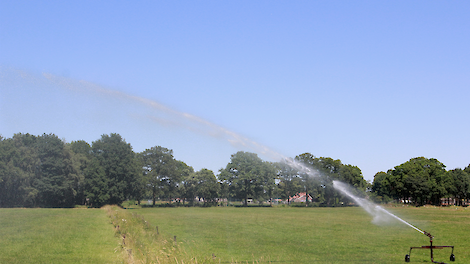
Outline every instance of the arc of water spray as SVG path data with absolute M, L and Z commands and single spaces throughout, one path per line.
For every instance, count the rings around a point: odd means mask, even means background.
M 43 73 L 43 76 L 52 82 L 62 87 L 75 91 L 79 91 L 92 92 L 142 104 L 169 116 L 171 118 L 164 119 L 153 117 L 149 117 L 152 121 L 164 124 L 172 124 L 176 126 L 181 126 L 187 129 L 198 132 L 197 127 L 202 126 L 211 130 L 205 134 L 209 136 L 223 138 L 228 141 L 231 145 L 249 148 L 258 153 L 275 160 L 281 160 L 286 159 L 286 157 L 261 144 L 239 134 L 194 115 L 188 113 L 177 111 L 155 101 L 137 96 L 130 95 L 125 93 L 113 90 L 107 89 L 99 85 L 84 81 L 75 81 L 68 78 L 59 77 L 48 73 Z M 178 119 L 186 120 L 192 123 L 192 126 L 184 123 L 185 122 L 177 122 Z
M 243 136 L 206 120 L 191 114 L 177 111 L 154 101 L 144 98 L 127 94 L 122 92 L 111 90 L 89 82 L 83 81 L 78 82 L 67 78 L 60 77 L 50 74 L 44 73 L 43 76 L 54 83 L 71 90 L 80 91 L 89 91 L 143 104 L 149 107 L 174 117 L 181 118 L 197 125 L 201 125 L 212 130 L 209 136 L 219 135 L 223 135 L 226 140 L 231 144 L 237 146 L 242 146 L 251 149 L 256 152 L 275 160 L 281 160 L 290 167 L 295 169 L 312 177 L 321 177 L 321 174 L 317 171 L 308 167 L 303 164 L 274 151 L 271 149 Z M 380 218 L 381 214 L 385 214 L 392 217 L 421 233 L 428 234 L 416 227 L 381 207 L 365 199 L 357 197 L 350 192 L 347 185 L 338 181 L 333 181 L 333 187 L 347 196 L 354 201 L 376 219 Z M 152 121 L 163 123 L 171 123 L 179 125 L 172 121 L 155 118 L 151 118 Z M 189 127 L 183 124 L 179 124 L 186 128 L 192 130 L 196 130 L 192 127 Z
M 270 148 L 239 134 L 194 115 L 172 109 L 164 105 L 149 99 L 131 95 L 118 91 L 107 89 L 99 85 L 85 81 L 75 81 L 71 79 L 57 76 L 47 73 L 43 73 L 43 76 L 53 83 L 70 90 L 79 91 L 92 92 L 125 100 L 139 103 L 166 114 L 175 119 L 181 118 L 188 121 L 192 122 L 194 126 L 189 126 L 185 124 L 175 122 L 174 120 L 163 120 L 159 118 L 150 117 L 151 121 L 167 124 L 169 123 L 182 126 L 187 129 L 195 131 L 195 126 L 202 126 L 210 129 L 210 132 L 205 134 L 213 137 L 219 135 L 226 140 L 232 145 L 248 148 L 273 160 L 282 161 L 293 168 L 312 177 L 321 177 L 318 171 L 311 169 L 304 165 L 275 151 Z

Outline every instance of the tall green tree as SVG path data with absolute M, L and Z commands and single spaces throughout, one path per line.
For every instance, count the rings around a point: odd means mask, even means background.
M 422 205 L 427 203 L 438 204 L 440 203 L 440 198 L 447 196 L 447 190 L 446 186 L 450 184 L 451 180 L 446 172 L 444 164 L 433 158 L 430 159 L 422 157 L 417 157 L 397 166 L 392 170 L 389 171 L 387 181 L 390 187 L 390 194 L 396 199 L 402 199 L 406 200 L 410 197 L 417 205 Z
M 392 196 L 390 191 L 392 186 L 389 181 L 389 174 L 386 173 L 382 171 L 375 174 L 374 177 L 371 190 L 375 197 L 375 201 L 378 202 L 388 202 L 390 201 Z
M 170 202 L 172 201 L 172 198 L 179 198 L 179 202 L 183 196 L 182 191 L 184 191 L 183 184 L 182 185 L 183 180 L 193 173 L 194 173 L 193 167 L 187 165 L 184 161 L 174 160 L 171 164 L 171 172 L 163 179 L 162 183 L 165 188 L 163 189 Z
M 452 184 L 448 185 L 449 186 L 448 190 L 449 196 L 454 197 L 458 201 L 458 205 L 461 205 L 462 199 L 469 199 L 470 197 L 470 175 L 466 171 L 459 168 L 456 169 L 448 171 L 448 175 L 451 180 L 452 180 Z
M 247 206 L 248 198 L 263 199 L 270 186 L 274 185 L 275 169 L 273 165 L 264 162 L 254 153 L 240 151 L 231 156 L 231 160 L 227 165 L 225 169 L 220 171 L 219 176 L 220 180 L 228 182 L 230 191 L 234 197 L 243 200 L 245 206 Z
M 152 198 L 153 204 L 154 206 L 158 197 L 163 194 L 163 187 L 161 181 L 164 176 L 169 173 L 169 166 L 166 165 L 173 162 L 173 151 L 169 149 L 160 146 L 156 146 L 137 154 L 138 156 L 139 166 L 142 170 L 144 185 Z
M 28 207 L 36 206 L 36 199 L 38 192 L 32 185 L 38 165 L 40 165 L 34 145 L 35 145 L 36 137 L 32 135 L 19 133 L 8 139 L 2 139 L 0 142 L 0 207 L 17 207 L 21 206 Z
M 205 204 L 207 203 L 211 203 L 215 202 L 218 197 L 219 193 L 220 185 L 217 180 L 217 179 L 212 171 L 204 168 L 192 174 L 191 175 L 195 185 L 195 189 L 194 193 L 199 199 L 203 199 Z
M 154 205 L 158 197 L 167 197 L 170 201 L 179 194 L 178 189 L 181 182 L 185 175 L 189 175 L 192 171 L 192 168 L 181 162 L 174 159 L 172 150 L 160 146 L 156 146 L 139 153 L 138 156 L 139 164 L 142 171 L 144 185 L 150 194 Z
M 134 153 L 130 144 L 126 143 L 124 139 L 118 134 L 113 133 L 109 135 L 102 135 L 101 139 L 93 142 L 91 151 L 92 163 L 86 176 L 88 184 L 87 194 L 92 200 L 91 202 L 96 206 L 100 206 L 104 204 L 119 204 L 133 195 L 133 181 L 136 181 L 139 174 L 139 171 L 135 153 Z M 103 187 L 98 189 L 94 184 Z
M 82 180 L 77 170 L 78 168 L 73 157 L 73 153 L 70 148 L 66 147 L 63 141 L 53 134 L 44 134 L 36 139 L 35 146 L 40 165 L 37 168 L 32 185 L 38 192 L 36 199 L 36 205 L 48 207 L 73 207 L 76 201 L 79 185 Z
M 85 176 L 84 196 L 86 200 L 86 204 L 91 206 L 98 207 L 102 206 L 106 204 L 113 204 L 110 200 L 109 185 L 110 185 L 109 181 L 111 180 L 106 174 L 103 166 L 101 166 L 100 162 L 96 156 L 92 155 L 88 162 L 84 172 Z

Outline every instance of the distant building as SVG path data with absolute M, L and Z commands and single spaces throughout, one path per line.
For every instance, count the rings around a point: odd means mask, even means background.
M 464 207 L 468 206 L 470 202 L 468 199 L 464 199 L 448 198 L 441 198 L 440 201 L 440 205 L 443 206 L 450 206 L 454 205 L 457 206 L 464 206 Z
M 307 197 L 306 192 L 302 192 L 300 193 L 295 194 L 297 195 L 292 196 L 289 198 L 290 202 L 294 202 L 305 203 L 307 199 Z M 313 198 L 309 193 L 308 197 L 308 201 L 310 202 L 313 202 Z

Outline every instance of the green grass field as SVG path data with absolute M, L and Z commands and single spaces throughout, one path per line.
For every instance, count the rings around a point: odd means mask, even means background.
M 104 210 L 96 209 L 0 209 L 0 263 L 121 263 L 120 255 L 114 251 L 118 246 L 119 239 L 114 236 L 114 231 Z
M 203 258 L 214 254 L 220 262 L 229 262 L 236 261 L 240 263 L 270 261 L 274 263 L 404 263 L 404 257 L 408 252 L 410 246 L 429 245 L 429 238 L 402 223 L 395 222 L 382 226 L 372 225 L 370 216 L 360 208 L 351 207 L 345 208 L 229 208 L 151 208 L 131 210 L 142 215 L 153 225 L 158 225 L 160 230 L 177 236 L 178 241 L 183 241 L 193 255 Z M 455 245 L 456 263 L 470 263 L 470 210 L 462 208 L 422 208 L 407 207 L 405 208 L 390 208 L 389 210 L 422 229 L 434 235 L 434 245 Z M 430 263 L 429 250 L 412 250 L 411 263 Z M 434 260 L 449 262 L 451 249 L 435 250 Z
M 256 208 L 213 207 L 209 208 L 175 208 L 111 209 L 118 214 L 108 218 L 106 210 L 92 209 L 0 209 L 0 263 L 165 263 L 151 258 L 149 249 L 172 256 L 171 263 L 367 263 L 403 263 L 410 246 L 429 245 L 429 238 L 401 223 L 395 222 L 381 227 L 371 223 L 371 217 L 360 208 L 292 208 L 286 207 Z M 434 234 L 434 245 L 455 245 L 456 263 L 470 263 L 470 208 L 396 207 L 389 210 L 418 227 Z M 429 250 L 412 250 L 411 263 L 430 263 Z M 450 249 L 435 250 L 435 260 L 449 262 Z M 137 246 L 130 252 L 140 252 L 145 258 L 129 258 L 127 248 L 133 240 Z M 127 230 L 137 230 L 136 225 L 142 225 L 142 229 L 134 234 L 149 236 L 150 240 L 131 238 Z M 121 225 L 119 230 L 121 237 L 116 236 L 117 224 Z M 154 243 L 166 243 L 157 250 Z M 159 227 L 160 236 L 155 235 L 155 226 Z M 172 240 L 173 236 L 177 237 L 177 247 Z M 127 235 L 124 247 L 122 236 Z

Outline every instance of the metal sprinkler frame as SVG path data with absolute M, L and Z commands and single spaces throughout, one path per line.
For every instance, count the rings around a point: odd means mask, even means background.
M 430 246 L 412 247 L 410 247 L 409 255 L 408 253 L 405 257 L 405 262 L 410 262 L 410 257 L 412 248 L 413 249 L 430 249 L 430 255 L 432 264 L 433 263 L 442 264 L 447 264 L 444 262 L 440 262 L 434 261 L 433 250 L 434 249 L 452 248 L 452 251 L 450 257 L 450 261 L 455 261 L 455 255 L 453 254 L 454 248 L 454 246 L 433 246 L 433 236 L 429 233 L 425 231 L 422 233 L 430 238 Z

